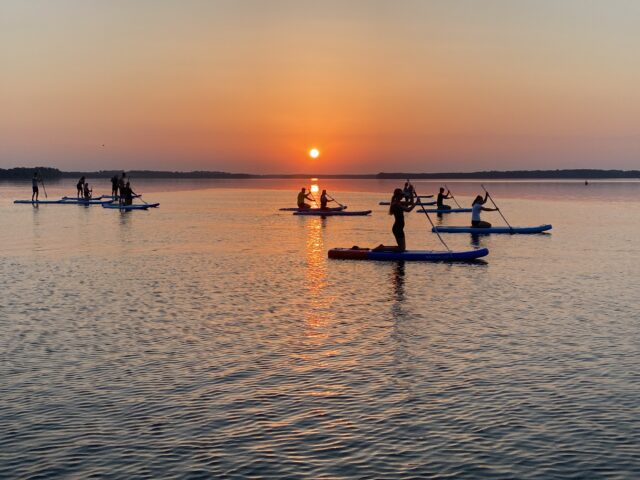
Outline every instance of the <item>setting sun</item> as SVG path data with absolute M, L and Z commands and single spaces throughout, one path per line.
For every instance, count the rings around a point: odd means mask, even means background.
M 320 153 L 318 149 L 314 148 L 309 151 L 309 156 L 312 158 L 318 158 L 318 157 Z

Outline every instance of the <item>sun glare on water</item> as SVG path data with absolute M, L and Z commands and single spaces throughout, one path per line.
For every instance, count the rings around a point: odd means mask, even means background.
M 314 159 L 319 157 L 320 153 L 318 149 L 314 148 L 309 151 L 309 156 Z

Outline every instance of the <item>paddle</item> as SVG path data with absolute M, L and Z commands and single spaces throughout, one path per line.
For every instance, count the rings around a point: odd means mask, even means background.
M 441 242 L 450 253 L 452 251 L 451 250 L 441 236 L 434 224 L 425 208 L 420 199 L 420 198 L 415 191 L 415 186 L 414 188 L 414 193 L 416 196 L 417 201 L 418 205 L 420 205 L 422 211 L 426 216 L 433 229 Z
M 458 207 L 458 208 L 462 208 L 454 196 L 451 192 L 448 186 L 445 183 L 445 187 L 449 193 L 451 197 Z
M 311 196 L 312 200 L 314 203 L 316 208 L 319 208 L 319 205 L 311 191 L 310 189 L 309 191 L 309 195 Z
M 41 177 L 40 181 L 42 185 L 45 196 L 45 198 L 48 198 L 46 190 L 43 179 Z
M 346 209 L 346 207 L 342 204 L 336 200 L 332 197 L 327 195 L 331 201 L 332 201 L 338 204 L 342 209 Z
M 142 195 L 140 194 L 136 194 L 132 189 L 131 194 L 132 192 L 132 198 L 137 198 L 144 203 L 148 205 L 150 205 L 146 201 L 142 199 Z M 129 180 L 127 181 L 131 182 L 131 178 L 129 175 Z
M 148 205 L 148 204 L 149 203 L 142 199 L 142 195 L 137 194 L 134 192 L 132 192 L 132 198 L 137 198 L 144 203 Z
M 512 230 L 513 228 L 509 223 L 498 207 L 489 193 L 484 186 L 484 185 L 481 184 L 481 186 L 486 193 L 488 197 L 503 219 L 509 228 Z

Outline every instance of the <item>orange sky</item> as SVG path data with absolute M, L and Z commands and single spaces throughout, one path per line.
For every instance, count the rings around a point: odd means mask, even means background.
M 345 1 L 113 1 L 109 2 L 4 0 L 0 5 L 0 167 L 45 164 L 65 169 L 147 168 L 180 170 L 201 169 L 260 173 L 418 171 L 462 171 L 486 169 L 559 168 L 638 168 L 640 153 L 640 35 L 640 1 L 550 1 Z M 312 162 L 306 152 L 315 145 L 323 154 Z

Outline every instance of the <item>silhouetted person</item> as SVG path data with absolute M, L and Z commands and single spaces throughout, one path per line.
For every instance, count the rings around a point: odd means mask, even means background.
M 122 204 L 123 202 L 123 193 L 126 186 L 126 173 L 122 172 L 121 176 L 118 181 L 119 197 L 119 203 Z
M 111 179 L 112 186 L 112 190 L 111 194 L 113 197 L 117 197 L 118 196 L 119 186 L 118 176 L 116 175 L 114 175 Z
M 83 198 L 84 192 L 85 177 L 83 175 L 79 180 L 77 184 L 77 198 Z
M 84 182 L 83 187 L 83 193 L 84 199 L 89 200 L 91 199 L 92 195 L 92 189 L 89 188 L 89 184 L 86 182 Z
M 409 180 L 408 179 L 404 186 L 403 193 L 404 198 L 408 201 L 409 200 L 413 197 L 414 191 L 413 185 L 411 184 Z
M 402 252 L 406 251 L 406 243 L 404 231 L 404 212 L 409 212 L 413 210 L 415 206 L 415 196 L 413 190 L 411 198 L 407 201 L 403 201 L 404 197 L 404 192 L 400 188 L 395 189 L 390 203 L 389 214 L 394 216 L 394 223 L 392 228 L 392 232 L 396 240 L 397 246 L 397 251 Z
M 299 193 L 298 192 L 297 201 L 297 205 L 299 209 L 308 209 L 312 207 L 309 204 L 305 203 L 305 199 L 306 200 L 314 201 L 312 197 L 310 197 L 310 193 L 306 193 L 306 188 L 303 187 Z
M 38 201 L 39 196 L 39 192 L 38 183 L 42 181 L 38 173 L 38 171 L 35 171 L 33 176 L 32 179 L 32 202 L 35 201 L 33 200 Z
M 130 186 L 130 182 L 125 183 L 124 191 L 120 193 L 124 199 L 124 205 L 132 205 L 133 199 L 133 198 L 136 194 L 133 191 Z
M 320 208 L 323 209 L 328 209 L 328 203 L 330 202 L 334 202 L 338 203 L 332 198 L 328 197 L 328 195 L 326 189 L 321 191 L 323 192 L 322 193 L 320 199 Z
M 446 196 L 444 193 L 444 188 L 440 186 L 439 192 L 437 198 L 437 209 L 440 210 L 448 210 L 452 207 L 443 203 L 444 200 L 452 198 L 452 197 L 449 190 L 447 190 Z
M 483 221 L 480 219 L 481 211 L 497 211 L 497 208 L 489 208 L 483 206 L 487 201 L 489 194 L 487 191 L 484 198 L 480 194 L 473 200 L 472 207 L 471 226 L 478 228 L 488 228 L 492 226 L 489 222 Z

